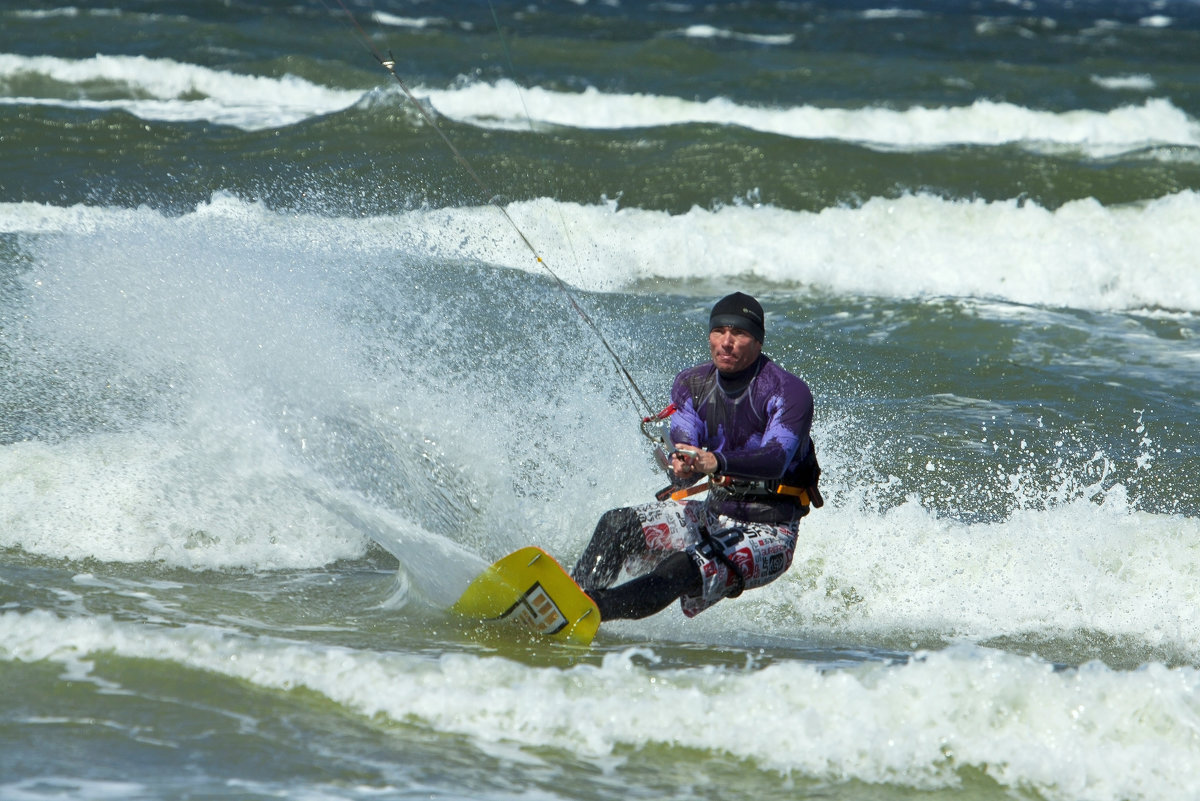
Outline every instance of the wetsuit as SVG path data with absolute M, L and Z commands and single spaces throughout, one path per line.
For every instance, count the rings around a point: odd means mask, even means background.
M 809 510 L 800 498 L 771 492 L 777 482 L 804 488 L 815 484 L 817 469 L 810 431 L 813 413 L 813 397 L 806 383 L 761 354 L 755 363 L 740 373 L 722 376 L 711 362 L 682 371 L 673 383 L 671 398 L 677 409 L 671 420 L 671 440 L 711 450 L 718 460 L 718 473 L 735 479 L 731 486 L 711 488 L 705 501 L 668 501 L 612 510 L 601 517 L 591 541 L 573 570 L 574 579 L 597 601 L 603 619 L 644 617 L 659 611 L 679 597 L 685 614 L 692 617 L 721 599 L 774 580 L 789 568 L 795 548 L 797 523 Z M 638 577 L 624 584 L 611 586 L 623 570 Z

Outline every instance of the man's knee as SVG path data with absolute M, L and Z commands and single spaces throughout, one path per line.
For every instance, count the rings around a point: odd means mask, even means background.
M 641 530 L 640 521 L 633 509 L 627 507 L 608 510 L 602 514 L 597 524 L 594 537 L 605 533 L 615 539 L 620 539 L 622 534 L 632 529 Z
M 602 620 L 621 619 L 641 619 L 659 612 L 683 595 L 700 591 L 702 584 L 699 568 L 688 553 L 676 552 L 667 557 L 648 573 L 612 589 L 592 590 L 591 595 L 600 610 Z
M 579 584 L 587 589 L 606 585 L 615 579 L 626 558 L 644 548 L 644 537 L 642 533 L 640 520 L 632 508 L 617 508 L 604 512 L 598 521 L 591 540 L 573 569 L 572 576 Z
M 702 580 L 699 568 L 689 553 L 680 551 L 672 554 L 661 562 L 653 571 L 661 576 L 678 596 L 700 591 Z

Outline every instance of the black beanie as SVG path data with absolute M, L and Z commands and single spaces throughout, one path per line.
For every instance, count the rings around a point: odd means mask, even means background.
M 753 297 L 740 292 L 736 292 L 723 298 L 716 303 L 711 311 L 709 325 L 710 331 L 716 327 L 729 326 L 745 330 L 761 343 L 764 339 L 764 317 L 762 307 Z

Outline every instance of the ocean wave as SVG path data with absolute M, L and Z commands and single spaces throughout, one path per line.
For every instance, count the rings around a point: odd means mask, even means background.
M 632 286 L 643 280 L 689 281 L 741 276 L 769 282 L 778 287 L 896 298 L 943 296 L 1002 299 L 1018 303 L 1101 310 L 1166 309 L 1200 312 L 1200 276 L 1194 268 L 1193 255 L 1200 246 L 1200 232 L 1192 222 L 1200 211 L 1200 193 L 1184 192 L 1133 206 L 1109 208 L 1093 200 L 1074 201 L 1054 210 L 1014 200 L 998 202 L 949 200 L 923 195 L 871 200 L 856 208 L 831 208 L 815 213 L 760 207 L 695 208 L 681 215 L 604 205 L 584 206 L 543 200 L 509 205 L 508 213 L 557 273 L 573 285 L 597 291 Z M 445 257 L 477 259 L 533 271 L 541 269 L 495 208 L 414 212 L 405 219 L 427 232 L 429 248 Z
M 1200 278 L 1192 258 L 1200 248 L 1200 230 L 1193 223 L 1200 210 L 1200 193 L 1186 191 L 1134 205 L 1107 207 L 1091 199 L 1070 202 L 1054 210 L 1019 201 L 950 200 L 926 195 L 871 199 L 858 208 L 841 207 L 809 212 L 739 205 L 713 210 L 695 208 L 684 214 L 620 208 L 614 203 L 587 206 L 544 199 L 510 204 L 505 210 L 549 266 L 568 283 L 586 290 L 605 291 L 634 286 L 644 280 L 693 281 L 739 276 L 772 283 L 776 288 L 898 298 L 941 296 L 1006 300 L 1014 303 L 1098 310 L 1169 310 L 1200 313 Z M 314 227 L 331 247 L 389 246 L 408 238 L 433 256 L 542 272 L 542 268 L 500 210 L 489 206 L 410 211 L 396 216 L 331 222 L 319 217 L 301 218 L 299 228 Z M 19 233 L 81 232 L 163 218 L 157 212 L 79 206 L 67 208 L 31 203 L 0 204 L 0 231 Z M 220 194 L 182 220 L 206 217 L 230 218 L 242 227 L 278 226 L 283 214 Z
M 993 146 L 1019 144 L 1036 151 L 1059 150 L 1080 151 L 1097 158 L 1158 145 L 1200 146 L 1200 124 L 1166 99 L 1152 99 L 1106 111 L 1076 110 L 1059 112 L 1034 109 L 1003 102 L 978 100 L 968 106 L 895 109 L 880 106 L 842 109 L 803 105 L 774 108 L 748 105 L 723 97 L 700 100 L 637 93 L 616 95 L 592 88 L 576 93 L 558 92 L 536 87 L 523 88 L 505 79 L 492 84 L 479 82 L 453 89 L 419 88 L 418 93 L 426 97 L 439 112 L 455 120 L 493 127 L 521 129 L 533 122 L 573 128 L 636 128 L 702 123 L 738 126 L 787 137 L 838 140 L 886 150 L 926 150 L 958 145 Z
M 153 563 L 193 570 L 313 568 L 364 556 L 371 541 L 393 554 L 416 599 L 445 610 L 489 560 L 504 553 L 508 533 L 539 542 L 566 561 L 578 550 L 604 498 L 641 498 L 662 480 L 651 472 L 631 424 L 621 425 L 620 409 L 598 398 L 558 405 L 536 435 L 519 429 L 528 407 L 520 397 L 494 401 L 490 424 L 475 425 L 469 439 L 455 435 L 426 403 L 423 419 L 391 418 L 383 399 L 372 413 L 379 422 L 352 441 L 329 420 L 279 409 L 278 397 L 247 410 L 245 396 L 267 394 L 264 389 L 227 381 L 220 404 L 193 399 L 186 423 L 145 425 L 133 430 L 9 444 L 0 448 L 0 546 L 54 559 L 116 563 Z M 964 522 L 930 509 L 916 496 L 890 508 L 879 500 L 900 479 L 854 477 L 842 440 L 823 451 L 830 504 L 804 523 L 804 547 L 787 575 L 770 586 L 719 606 L 692 622 L 670 616 L 614 625 L 613 632 L 639 638 L 740 644 L 777 638 L 862 643 L 901 650 L 955 640 L 1035 642 L 1069 662 L 1103 653 L 1109 663 L 1190 663 L 1200 656 L 1200 614 L 1193 613 L 1200 519 L 1139 511 L 1126 501 L 1123 486 L 1081 491 L 1067 475 L 1046 486 L 1036 467 L 1003 476 L 1028 503 L 1000 521 Z M 542 485 L 539 496 L 513 502 L 506 463 L 475 452 L 481 440 L 504 452 L 539 453 L 566 439 L 592 447 L 591 467 L 613 475 L 607 487 L 583 474 L 562 486 Z M 363 482 L 373 478 L 403 490 L 392 499 L 373 498 Z M 404 430 L 430 431 L 405 465 Z M 987 489 L 947 475 L 964 497 Z M 453 506 L 448 520 L 427 519 L 436 506 Z M 590 412 L 603 421 L 584 429 L 575 421 Z M 473 470 L 462 478 L 446 468 L 470 462 Z M 366 376 L 343 388 L 362 395 Z M 939 453 L 920 455 L 937 469 Z M 377 451 L 390 455 L 382 466 L 374 464 Z M 472 488 L 468 497 L 453 497 L 466 483 Z M 582 503 L 579 484 L 594 494 Z
M 1125 91 L 1148 92 L 1154 90 L 1156 83 L 1151 75 L 1145 74 L 1122 74 L 1110 76 L 1091 75 L 1091 81 L 1102 88 L 1114 91 Z
M 724 97 L 697 100 L 639 93 L 608 93 L 591 87 L 581 92 L 563 92 L 501 80 L 494 83 L 476 82 L 445 88 L 414 86 L 412 92 L 429 101 L 438 112 L 457 121 L 489 128 L 528 129 L 531 123 L 582 129 L 642 128 L 695 124 L 733 125 L 786 137 L 843 141 L 883 150 L 929 150 L 959 145 L 996 146 L 1016 144 L 1037 152 L 1075 151 L 1100 158 L 1157 146 L 1200 147 L 1200 124 L 1165 98 L 1155 98 L 1105 111 L 1048 111 L 982 99 L 964 107 L 828 108 L 806 105 L 763 107 Z M 205 120 L 250 131 L 280 127 L 352 107 L 370 93 L 322 86 L 292 75 L 276 76 L 251 75 L 144 56 L 98 55 L 82 59 L 0 54 L 0 103 L 11 105 L 48 105 L 99 111 L 120 109 L 147 120 L 180 121 Z M 1093 79 L 1109 89 L 1145 89 L 1141 76 Z M 396 104 L 407 102 L 393 86 Z M 434 24 L 429 19 L 410 24 Z
M 793 621 L 792 625 L 820 637 L 832 632 L 852 640 L 908 645 L 905 640 L 950 639 L 1056 642 L 1041 652 L 1095 653 L 1096 640 L 1107 640 L 1106 661 L 1136 665 L 1148 656 L 1191 664 L 1200 654 L 1200 615 L 1191 612 L 1196 598 L 1192 578 L 1200 569 L 1192 544 L 1200 533 L 1200 520 L 1134 511 L 1121 504 L 1119 487 L 1103 504 L 1084 498 L 1051 509 L 1019 510 L 1000 523 L 965 523 L 938 516 L 914 499 L 879 515 L 839 504 L 835 512 L 804 523 L 804 556 L 782 580 L 746 599 L 740 609 L 724 608 L 705 625 L 739 627 L 738 619 Z M 844 502 L 858 493 L 852 489 L 840 492 Z
M 1156 664 L 1133 672 L 1117 672 L 1096 663 L 1063 672 L 1038 659 L 964 646 L 918 655 L 906 665 L 871 664 L 831 672 L 797 660 L 757 667 L 696 669 L 659 667 L 655 652 L 642 648 L 611 652 L 600 660 L 564 668 L 530 666 L 498 658 L 458 653 L 433 657 L 236 635 L 211 625 L 174 628 L 119 622 L 108 617 L 62 618 L 43 612 L 0 614 L 0 658 L 9 661 L 61 663 L 79 680 L 99 670 L 90 657 L 163 661 L 281 691 L 308 690 L 322 695 L 361 716 L 463 736 L 485 751 L 499 746 L 535 752 L 554 748 L 582 761 L 610 765 L 630 749 L 681 748 L 730 757 L 762 770 L 828 782 L 852 780 L 929 790 L 960 787 L 967 773 L 977 771 L 1010 791 L 1034 791 L 1050 801 L 1169 801 L 1193 798 L 1200 789 L 1200 756 L 1193 736 L 1200 677 L 1194 668 L 1168 669 Z M 729 720 L 746 720 L 748 702 L 754 706 L 753 725 L 728 738 Z
M 5 95 L 0 102 L 9 105 L 43 105 L 101 111 L 120 109 L 143 119 L 175 122 L 205 120 L 246 130 L 259 130 L 293 124 L 312 117 L 345 109 L 360 99 L 363 93 L 323 87 L 292 75 L 277 77 L 248 75 L 183 63 L 167 58 L 149 58 L 142 56 L 100 55 L 78 59 L 0 54 L 0 85 Z
M 548 281 L 496 266 L 541 270 L 514 239 L 496 208 L 424 210 L 388 217 L 340 219 L 282 212 L 222 195 L 189 214 L 171 217 L 152 210 L 0 204 L 0 231 L 19 233 L 24 260 L 7 334 L 16 345 L 6 358 L 0 438 L 0 546 L 62 559 L 163 563 L 190 569 L 310 567 L 361 556 L 373 541 L 395 555 L 427 601 L 445 606 L 454 590 L 425 584 L 532 539 L 568 559 L 605 506 L 643 496 L 661 482 L 613 385 L 611 368 Z M 1100 483 L 1087 459 L 1133 437 L 1121 479 L 1155 475 L 1160 434 L 1130 420 L 1137 430 L 1085 433 L 1067 449 L 1032 441 L 1037 428 L 1006 439 L 984 431 L 988 476 L 957 474 L 937 444 L 889 462 L 876 420 L 854 423 L 837 437 L 819 430 L 832 501 L 805 536 L 806 553 L 781 582 L 703 615 L 689 632 L 737 631 L 793 638 L 827 631 L 874 641 L 906 638 L 1073 637 L 1087 630 L 1172 656 L 1200 654 L 1200 617 L 1190 615 L 1197 520 L 1138 509 L 1106 470 Z M 1076 238 L 1033 266 L 1005 247 L 1030 237 L 1009 215 L 1031 213 L 1039 225 L 1053 226 L 1055 214 L 1014 204 L 949 203 L 928 198 L 831 215 L 854 223 L 833 237 L 817 228 L 825 217 L 750 208 L 668 215 L 551 203 L 514 204 L 507 211 L 540 242 L 561 222 L 607 241 L 600 253 L 575 242 L 584 262 L 563 272 L 587 287 L 670 294 L 737 278 L 772 282 L 773 302 L 803 304 L 815 291 L 907 297 L 923 290 L 947 296 L 971 287 L 999 292 L 1014 273 L 1039 302 L 1094 293 L 1108 304 L 1132 287 L 1080 288 L 1081 265 L 1071 253 L 1104 236 L 1122 242 L 1144 225 L 1160 247 L 1175 228 L 1192 232 L 1198 198 L 1188 194 L 1127 211 L 1133 223 L 1098 206 L 1067 212 L 1057 227 Z M 865 252 L 891 253 L 894 241 L 935 241 L 944 228 L 965 241 L 973 229 L 979 241 L 943 260 L 920 248 L 871 272 L 854 263 Z M 1185 247 L 1175 259 L 1138 273 L 1143 298 L 1197 283 Z M 903 494 L 872 466 L 906 473 Z M 906 496 L 948 486 L 936 503 Z M 616 319 L 614 329 L 641 332 L 641 320 Z M 1156 351 L 1190 357 L 1173 339 Z M 645 348 L 638 339 L 616 344 L 622 354 Z M 669 369 L 657 363 L 648 379 L 660 385 Z M 860 244 L 894 226 L 882 245 Z M 981 516 L 983 501 L 1003 511 Z

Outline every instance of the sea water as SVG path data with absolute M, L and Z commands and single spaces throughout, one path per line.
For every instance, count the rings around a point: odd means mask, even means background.
M 948 799 L 1187 800 L 1200 796 L 1200 429 L 1200 6 L 1180 0 L 877 3 L 373 2 L 336 3 L 24 2 L 0 14 L 0 799 Z M 637 426 L 645 405 L 663 406 L 675 371 L 704 360 L 707 309 L 732 290 L 754 293 L 767 309 L 766 352 L 813 387 L 825 506 L 804 520 L 795 562 L 783 579 L 686 620 L 675 607 L 644 621 L 606 624 L 590 650 L 558 646 L 454 617 L 447 609 L 478 570 L 517 546 L 539 543 L 569 566 L 604 509 L 646 501 L 665 483 Z M 371 53 L 395 60 L 398 85 Z

